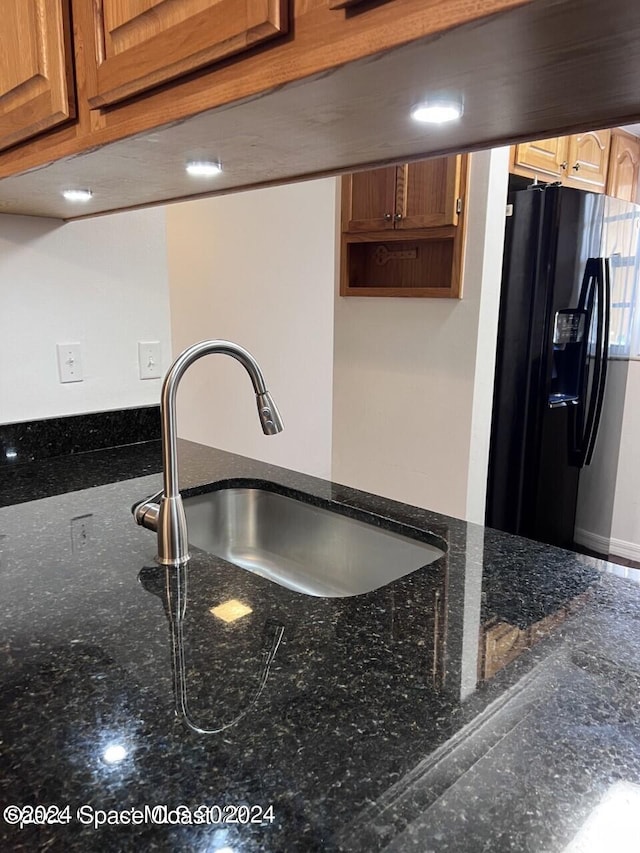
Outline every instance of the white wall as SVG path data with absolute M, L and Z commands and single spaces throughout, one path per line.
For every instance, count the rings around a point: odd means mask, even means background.
M 162 208 L 107 216 L 63 224 L 55 220 L 8 215 L 0 216 L 0 291 L 3 305 L 0 320 L 0 424 L 158 403 L 161 380 L 139 380 L 137 345 L 138 340 L 161 340 L 165 366 L 170 358 L 170 333 L 164 214 Z M 58 374 L 56 343 L 78 343 L 82 345 L 84 382 L 61 385 Z
M 179 436 L 326 478 L 331 476 L 333 311 L 335 264 L 336 179 L 327 179 L 172 205 L 166 209 L 173 347 L 176 353 L 194 342 L 208 338 L 227 338 L 244 346 L 256 356 L 285 421 L 285 432 L 267 439 L 260 430 L 251 385 L 241 366 L 230 358 L 210 357 L 195 364 L 186 375 L 179 394 Z
M 578 498 L 576 512 L 575 538 L 578 543 L 603 554 L 609 554 L 619 465 L 620 439 L 622 430 L 629 363 L 625 360 L 612 359 L 609 363 L 602 418 L 600 423 L 592 461 L 580 471 Z
M 602 418 L 592 464 L 581 471 L 576 522 L 576 541 L 600 553 L 640 561 L 640 491 L 638 487 L 640 466 L 640 360 L 615 360 L 610 361 Z
M 619 454 L 611 536 L 610 553 L 640 561 L 640 489 L 638 483 L 640 472 L 640 360 L 631 360 L 628 366 L 627 384 Z
M 337 297 L 335 311 L 333 479 L 375 493 L 470 520 L 483 522 L 498 307 L 507 182 L 507 151 L 503 149 L 473 155 L 471 159 L 467 229 L 462 300 Z
M 509 149 L 503 148 L 489 152 L 484 156 L 474 155 L 476 197 L 470 199 L 470 211 L 477 234 L 473 242 L 469 241 L 467 247 L 465 282 L 469 282 L 472 289 L 472 296 L 479 297 L 471 428 L 470 433 L 467 485 L 467 503 L 465 519 L 484 525 L 492 412 L 504 241 Z

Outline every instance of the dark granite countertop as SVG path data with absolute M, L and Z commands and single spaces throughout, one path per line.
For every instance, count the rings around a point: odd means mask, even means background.
M 244 458 L 181 441 L 181 485 L 191 493 L 242 483 L 267 483 L 280 492 L 299 491 L 346 514 L 372 513 L 376 525 L 408 525 L 421 536 L 447 542 L 447 553 L 436 562 L 379 589 L 351 598 L 316 598 L 295 592 L 196 549 L 186 570 L 164 570 L 154 564 L 155 536 L 132 523 L 130 504 L 160 487 L 159 464 L 156 451 L 103 452 L 68 460 L 64 495 L 54 462 L 23 474 L 17 500 L 27 500 L 30 477 L 36 499 L 0 508 L 0 606 L 2 610 L 1 789 L 0 849 L 15 851 L 197 851 L 219 853 L 318 851 L 457 853 L 588 850 L 576 845 L 590 830 L 617 832 L 640 802 L 640 572 L 618 570 L 614 566 Z M 231 600 L 242 602 L 251 612 L 227 624 L 210 610 Z M 34 806 L 51 806 L 46 827 L 28 822 L 44 816 Z M 25 827 L 9 825 L 18 816 Z
M 36 462 L 7 465 L 0 469 L 0 507 L 18 504 L 52 496 L 152 474 L 161 469 L 161 440 L 154 440 L 40 460 Z

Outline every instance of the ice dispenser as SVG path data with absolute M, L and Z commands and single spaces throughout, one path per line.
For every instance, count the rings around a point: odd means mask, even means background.
M 585 347 L 587 342 L 586 337 L 587 311 L 578 309 L 564 309 L 556 312 L 554 327 L 552 373 L 548 403 L 551 408 L 578 404 L 583 386 L 586 357 Z

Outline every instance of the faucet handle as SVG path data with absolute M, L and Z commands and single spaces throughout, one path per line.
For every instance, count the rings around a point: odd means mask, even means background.
M 137 524 L 157 532 L 158 515 L 160 506 L 159 503 L 165 492 L 162 490 L 149 497 L 133 505 L 131 509 Z
M 131 507 L 131 512 L 134 516 L 137 509 L 148 503 L 154 503 L 158 502 L 162 497 L 164 493 L 162 489 L 156 493 L 141 500 L 135 502 Z

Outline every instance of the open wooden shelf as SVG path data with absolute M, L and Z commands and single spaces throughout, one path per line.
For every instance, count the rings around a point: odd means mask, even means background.
M 346 239 L 343 251 L 346 264 L 346 274 L 343 278 L 344 288 L 341 295 L 431 296 L 452 296 L 455 240 L 455 236 L 424 236 L 408 239 L 406 234 L 385 235 L 383 239 L 363 241 Z

